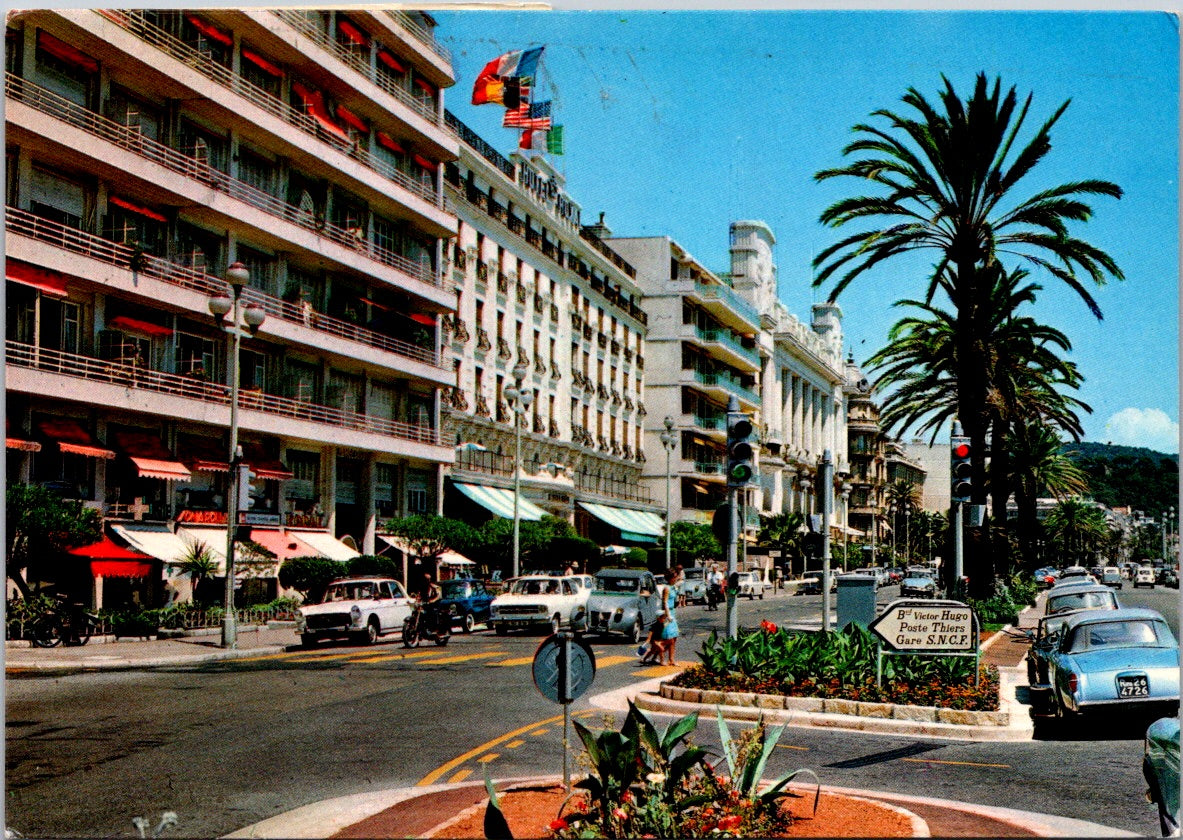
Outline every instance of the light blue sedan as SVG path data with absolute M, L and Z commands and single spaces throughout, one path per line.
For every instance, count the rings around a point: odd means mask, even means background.
M 1052 711 L 1059 717 L 1090 711 L 1160 709 L 1173 716 L 1178 708 L 1180 671 L 1178 643 L 1161 614 L 1149 609 L 1124 608 L 1115 610 L 1087 610 L 1068 615 L 1054 649 L 1046 653 L 1048 686 L 1031 686 L 1050 690 Z

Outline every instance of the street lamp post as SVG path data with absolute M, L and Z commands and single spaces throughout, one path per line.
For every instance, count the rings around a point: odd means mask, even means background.
M 849 518 L 848 520 L 849 506 L 849 501 L 852 491 L 851 485 L 847 482 L 843 481 L 841 492 L 841 496 L 843 503 L 843 572 L 848 572 L 848 566 Z
M 666 453 L 666 468 L 665 485 L 666 507 L 665 540 L 665 559 L 666 569 L 671 567 L 671 528 L 672 524 L 671 513 L 671 459 L 672 451 L 677 447 L 677 436 L 674 430 L 674 420 L 668 416 L 664 420 L 665 432 L 661 433 L 660 440 Z
M 515 385 L 505 390 L 505 395 L 511 406 L 515 432 L 513 523 L 512 574 L 516 578 L 520 573 L 520 501 L 521 447 L 521 422 L 534 397 L 533 391 L 523 389 L 523 382 L 528 370 L 524 362 L 519 361 L 512 370 L 515 381 Z
M 266 318 L 262 308 L 252 304 L 243 307 L 242 294 L 249 280 L 249 271 L 243 263 L 237 261 L 228 267 L 226 274 L 231 296 L 219 295 L 208 299 L 208 309 L 231 337 L 230 372 L 229 485 L 227 495 L 227 541 L 225 571 L 225 597 L 221 641 L 221 646 L 230 649 L 237 648 L 237 631 L 234 599 L 235 563 L 235 541 L 241 503 L 239 496 L 240 474 L 243 464 L 238 439 L 238 407 L 240 383 L 240 361 L 241 341 L 244 325 L 254 334 Z M 231 314 L 230 324 L 224 324 L 226 314 Z

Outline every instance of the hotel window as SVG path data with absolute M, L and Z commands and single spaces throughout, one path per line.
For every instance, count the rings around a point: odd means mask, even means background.
M 240 375 L 240 387 L 244 389 L 266 391 L 268 358 L 266 354 L 243 348 L 240 353 L 241 366 Z
M 386 518 L 397 516 L 398 511 L 395 504 L 397 479 L 397 470 L 394 465 L 382 463 L 375 463 L 374 499 L 378 515 Z
M 275 63 L 266 58 L 244 43 L 241 50 L 240 74 L 251 84 L 265 91 L 273 97 L 279 98 L 282 93 L 282 83 L 284 76 L 282 69 Z
M 273 296 L 278 296 L 277 281 L 277 273 L 278 262 L 275 257 L 249 247 L 239 244 L 236 250 L 236 260 L 244 264 L 249 272 L 248 286 Z
M 182 39 L 204 56 L 218 64 L 227 68 L 231 66 L 233 40 L 229 33 L 195 15 L 186 14 L 182 30 Z
M 151 140 L 160 141 L 160 114 L 158 109 L 122 89 L 113 85 L 106 104 L 106 114 L 113 121 Z
M 379 417 L 383 419 L 394 419 L 396 398 L 394 386 L 370 380 L 368 386 L 366 401 L 366 413 L 371 416 Z
M 284 460 L 294 476 L 283 483 L 284 494 L 287 499 L 309 502 L 309 505 L 296 505 L 297 509 L 308 510 L 319 497 L 320 477 L 320 457 L 319 453 L 288 449 Z
M 425 514 L 434 512 L 434 491 L 431 472 L 420 469 L 407 469 L 406 474 L 407 485 L 406 492 L 406 508 L 408 514 Z
M 178 151 L 213 170 L 225 173 L 227 168 L 228 159 L 226 138 L 205 129 L 188 119 L 182 119 L 178 139 Z
M 86 198 L 85 190 L 81 184 L 67 180 L 42 169 L 33 168 L 30 184 L 30 211 L 36 216 L 53 221 L 71 228 L 80 229 L 85 216 Z
M 98 65 L 96 61 L 64 41 L 42 30 L 37 30 L 35 82 L 79 106 L 89 107 L 98 83 Z
M 221 241 L 219 236 L 190 224 L 179 221 L 176 226 L 175 251 L 171 258 L 173 262 L 203 273 L 217 275 L 221 274 L 219 259 Z
M 276 165 L 274 161 L 240 145 L 238 155 L 238 179 L 270 196 L 276 196 L 278 182 Z
M 284 359 L 283 396 L 305 403 L 311 403 L 315 401 L 319 385 L 320 375 L 320 370 L 317 364 L 290 359 Z
M 326 391 L 325 402 L 330 406 L 354 413 L 361 413 L 363 408 L 364 379 L 360 376 L 346 373 L 336 370 L 330 370 Z
M 214 340 L 206 337 L 184 332 L 176 332 L 176 374 L 185 375 L 208 381 L 213 381 L 217 368 L 217 346 Z

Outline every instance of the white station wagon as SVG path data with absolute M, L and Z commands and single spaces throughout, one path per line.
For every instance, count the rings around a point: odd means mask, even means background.
M 323 638 L 350 638 L 370 645 L 380 637 L 401 630 L 404 621 L 412 612 L 412 602 L 399 582 L 390 578 L 369 577 L 336 580 L 329 585 L 322 602 L 300 606 L 296 621 L 296 630 L 304 646 L 311 646 Z
M 529 575 L 512 579 L 508 589 L 497 596 L 492 603 L 490 623 L 497 635 L 505 635 L 510 628 L 542 625 L 550 628 L 551 632 L 557 632 L 564 626 L 576 631 L 584 630 L 586 623 L 586 604 L 592 591 L 576 576 L 557 577 L 544 575 Z

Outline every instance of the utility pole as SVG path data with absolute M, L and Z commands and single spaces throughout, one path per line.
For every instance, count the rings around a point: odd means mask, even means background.
M 823 631 L 828 632 L 831 626 L 831 608 L 830 587 L 831 566 L 830 549 L 831 545 L 830 522 L 833 506 L 833 460 L 831 450 L 827 449 L 823 452 L 820 481 L 821 486 L 822 526 L 822 581 Z

